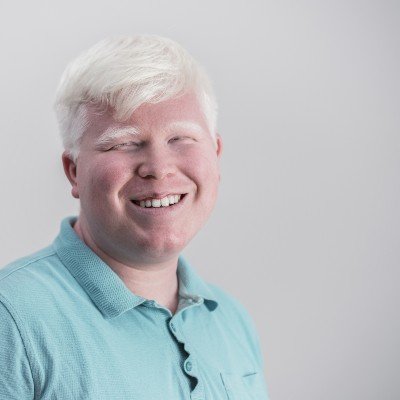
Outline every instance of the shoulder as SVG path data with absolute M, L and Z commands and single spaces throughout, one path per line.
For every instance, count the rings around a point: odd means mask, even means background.
M 260 347 L 259 338 L 254 320 L 247 308 L 236 298 L 220 287 L 214 284 L 206 283 L 213 294 L 218 304 L 218 306 L 215 311 L 217 317 L 223 320 L 227 328 L 232 326 L 236 334 L 239 332 L 241 336 L 250 347 L 250 349 L 261 365 L 263 364 Z
M 36 306 L 39 299 L 44 298 L 48 295 L 49 290 L 57 279 L 57 275 L 60 275 L 60 268 L 56 268 L 60 261 L 52 246 L 48 246 L 30 255 L 18 259 L 8 264 L 4 267 L 0 269 L 0 302 L 7 304 L 15 310 L 22 309 L 25 313 Z
M 32 254 L 20 258 L 8 264 L 0 269 L 0 291 L 5 289 L 11 284 L 19 283 L 18 287 L 25 282 L 27 278 L 32 279 L 33 276 L 41 273 L 41 266 L 49 263 L 49 258 L 57 256 L 52 246 L 49 246 Z
M 39 262 L 55 254 L 55 250 L 54 250 L 53 246 L 48 246 L 31 254 L 26 256 L 21 257 L 9 263 L 0 269 L 0 284 L 9 276 L 21 270 L 25 271 L 30 268 L 36 268 L 34 267 L 41 263 Z
M 219 307 L 223 312 L 243 315 L 244 317 L 248 316 L 248 312 L 243 304 L 235 297 L 219 286 L 215 284 L 207 283 L 208 288 L 214 296 L 218 303 Z
M 207 283 L 208 288 L 214 296 L 218 303 L 220 311 L 231 315 L 236 317 L 240 316 L 242 318 L 246 320 L 251 319 L 251 317 L 248 311 L 241 301 L 237 298 L 224 289 L 219 286 L 215 284 Z

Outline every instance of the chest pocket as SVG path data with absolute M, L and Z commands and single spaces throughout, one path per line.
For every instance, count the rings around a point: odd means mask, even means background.
M 255 372 L 244 375 L 242 375 L 235 373 L 220 373 L 223 384 L 224 385 L 228 400 L 268 400 L 268 398 L 265 385 L 261 374 Z

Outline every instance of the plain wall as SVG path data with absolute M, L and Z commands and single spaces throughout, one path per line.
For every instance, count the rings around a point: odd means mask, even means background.
M 367 1 L 342 0 L 316 1 L 208 1 L 136 1 L 69 1 L 3 2 L 0 6 L 1 153 L 0 164 L 1 198 L 0 265 L 45 246 L 57 235 L 61 219 L 79 211 L 61 167 L 61 144 L 52 107 L 56 86 L 66 63 L 100 39 L 117 34 L 150 33 L 171 37 L 185 46 L 206 68 L 214 83 L 220 106 L 219 130 L 224 142 L 220 196 L 211 220 L 184 252 L 203 277 L 235 295 L 248 309 L 256 322 L 263 350 L 270 396 L 275 400 L 395 400 L 400 398 L 399 318 L 400 150 L 399 74 L 400 68 L 400 2 L 383 0 Z

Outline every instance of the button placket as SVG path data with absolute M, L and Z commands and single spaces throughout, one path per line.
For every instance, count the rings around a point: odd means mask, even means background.
M 184 367 L 186 372 L 188 372 L 188 373 L 192 371 L 193 367 L 193 365 L 191 361 L 186 360 L 185 363 Z
M 190 398 L 194 400 L 202 400 L 204 397 L 204 388 L 203 384 L 200 379 L 198 370 L 196 364 L 196 362 L 193 356 L 193 351 L 190 344 L 184 334 L 179 324 L 177 324 L 177 315 L 175 315 L 170 321 L 168 325 L 172 334 L 179 342 L 183 344 L 185 352 L 189 355 L 184 361 L 182 367 L 181 372 L 196 380 L 196 387 L 192 390 Z M 197 306 L 199 304 L 193 303 L 189 307 Z M 201 299 L 197 299 L 201 304 Z M 174 321 L 171 320 L 174 319 Z

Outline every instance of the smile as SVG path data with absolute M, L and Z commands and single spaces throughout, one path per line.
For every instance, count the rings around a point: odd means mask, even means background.
M 187 194 L 171 194 L 161 198 L 150 198 L 139 200 L 131 200 L 134 204 L 143 208 L 151 208 L 170 207 L 181 202 L 186 195 Z

